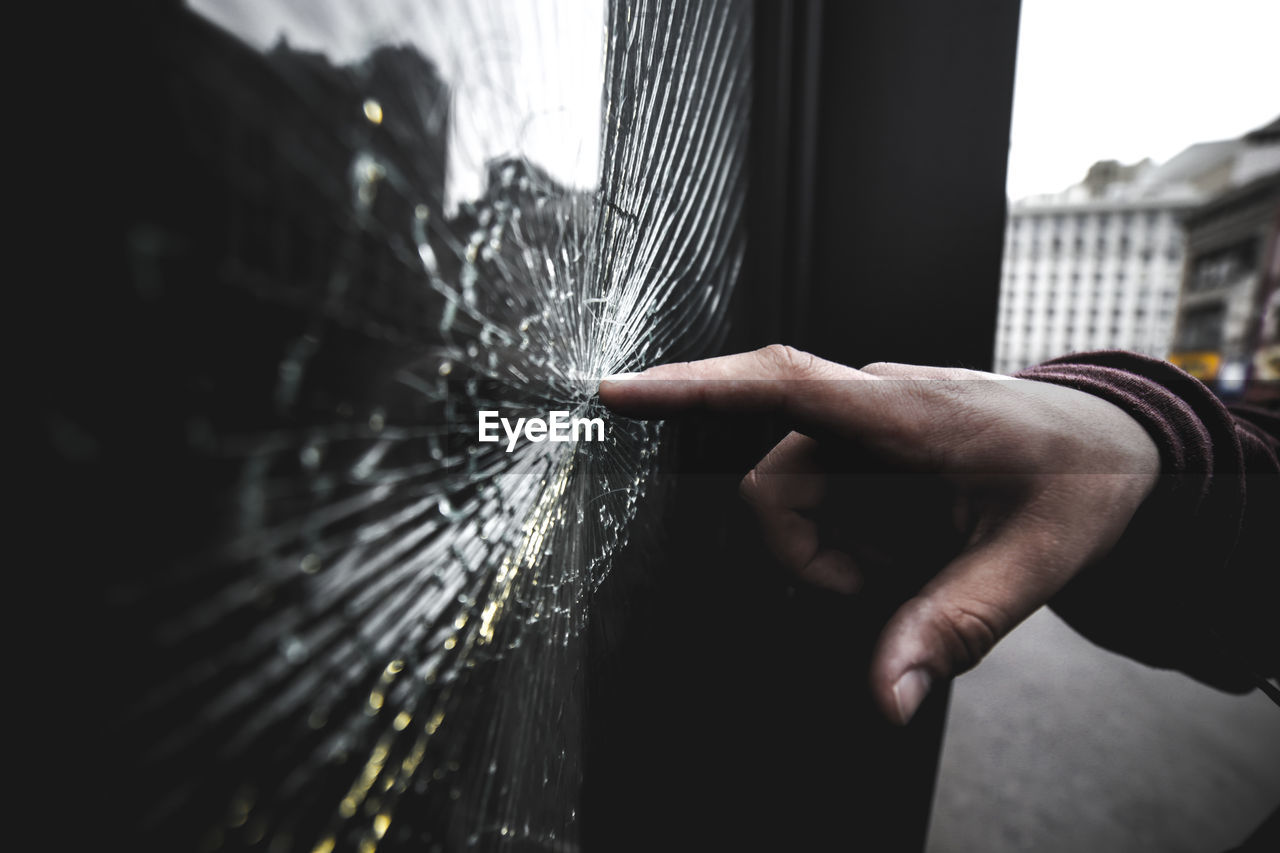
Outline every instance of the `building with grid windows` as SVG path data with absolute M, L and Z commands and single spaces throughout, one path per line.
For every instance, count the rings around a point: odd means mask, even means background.
M 997 331 L 995 365 L 999 372 L 1009 373 L 1059 354 L 1086 349 L 1121 348 L 1161 356 L 1165 355 L 1173 325 L 1182 256 L 1182 236 L 1174 215 L 1188 204 L 1174 199 L 1092 201 L 1056 204 L 1042 202 L 1015 207 L 1011 212 L 1006 243 Z
M 1147 160 L 1126 167 L 1111 160 L 1094 164 L 1083 182 L 1059 194 L 1029 197 L 1011 205 L 1007 224 L 994 361 L 997 372 L 1011 373 L 1029 365 L 1072 351 L 1119 348 L 1166 358 L 1169 353 L 1177 316 L 1185 243 L 1182 219 L 1188 212 L 1236 184 L 1241 165 L 1255 157 L 1254 145 L 1246 138 L 1196 144 L 1159 167 Z

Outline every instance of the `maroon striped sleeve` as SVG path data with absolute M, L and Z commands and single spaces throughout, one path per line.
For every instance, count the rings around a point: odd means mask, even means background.
M 1081 633 L 1103 646 L 1157 666 L 1176 668 L 1223 689 L 1246 691 L 1262 677 L 1280 676 L 1280 489 L 1280 421 L 1275 412 L 1245 407 L 1229 408 L 1203 384 L 1170 363 L 1120 350 L 1071 354 L 1024 370 L 1017 377 L 1067 386 L 1105 399 L 1126 411 L 1146 429 L 1159 449 L 1162 465 L 1161 483 L 1135 516 L 1120 543 L 1106 560 L 1084 569 L 1050 605 Z

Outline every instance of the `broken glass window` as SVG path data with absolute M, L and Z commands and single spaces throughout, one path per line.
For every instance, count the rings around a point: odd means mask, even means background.
M 601 376 L 707 352 L 718 338 L 740 262 L 750 81 L 750 3 L 661 0 L 482 0 L 368 4 L 347 0 L 194 0 L 179 14 L 160 15 L 141 31 L 152 80 L 147 125 L 131 128 L 153 166 L 139 177 L 126 224 L 141 382 L 156 399 L 156 433 L 178 437 L 141 444 L 94 430 L 94 413 L 52 412 L 66 454 L 120 454 L 136 482 L 177 484 L 120 524 L 151 542 L 135 565 L 107 574 L 102 593 L 129 666 L 117 685 L 128 696 L 110 734 L 141 770 L 136 785 L 118 796 L 140 815 L 144 836 L 180 849 L 345 850 L 576 849 L 583 717 L 583 636 L 594 593 L 636 528 L 661 447 L 660 425 L 612 419 L 594 396 Z M 477 443 L 477 412 L 561 411 L 608 421 L 604 443 Z

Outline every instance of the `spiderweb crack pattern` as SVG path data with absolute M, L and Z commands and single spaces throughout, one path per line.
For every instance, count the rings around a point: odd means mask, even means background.
M 594 594 L 630 537 L 659 458 L 661 426 L 612 418 L 594 396 L 600 376 L 705 352 L 724 331 L 726 304 L 741 261 L 750 44 L 749 3 L 615 0 L 600 14 L 599 103 L 586 122 L 569 111 L 528 115 L 534 91 L 557 90 L 555 53 L 595 47 L 573 42 L 571 20 L 593 7 L 565 2 L 394 3 L 370 12 L 348 1 L 279 3 L 192 4 L 220 27 L 201 29 L 174 91 L 195 158 L 212 176 L 203 212 L 216 227 L 183 234 L 178 223 L 141 224 L 135 231 L 136 286 L 157 288 L 161 306 L 181 287 L 209 289 L 185 307 L 220 333 L 202 362 L 193 362 L 186 453 L 201 460 L 212 527 L 161 570 L 123 579 L 110 592 L 121 621 L 140 624 L 154 662 L 118 726 L 152 779 L 144 830 L 157 838 L 183 838 L 192 826 L 208 849 L 329 850 L 577 849 L 583 713 L 583 636 Z M 482 408 L 517 414 L 562 410 L 607 421 L 605 443 L 478 444 L 475 417 Z M 595 181 L 584 187 L 538 163 L 531 126 L 591 160 Z M 214 259 L 184 284 L 173 279 L 169 254 L 198 243 Z

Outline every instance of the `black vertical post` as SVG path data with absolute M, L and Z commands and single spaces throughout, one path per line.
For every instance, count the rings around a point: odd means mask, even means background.
M 1019 11 L 1019 0 L 955 3 L 944 0 L 882 0 L 875 2 L 822 3 L 821 56 L 810 253 L 810 294 L 795 343 L 828 358 L 855 365 L 882 360 L 989 368 L 992 355 L 1006 202 L 1005 182 Z

